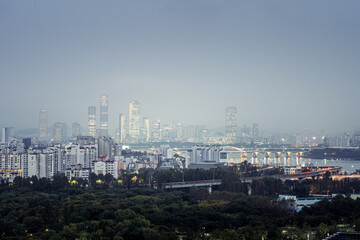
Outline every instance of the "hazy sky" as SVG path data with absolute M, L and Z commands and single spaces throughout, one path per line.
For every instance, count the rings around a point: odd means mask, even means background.
M 177 119 L 185 124 L 203 124 L 215 128 L 224 126 L 224 106 L 238 106 L 239 124 L 258 122 L 262 129 L 298 130 L 303 128 L 333 130 L 354 129 L 360 127 L 360 1 L 333 1 L 329 0 L 289 1 L 264 0 L 234 1 L 207 0 L 121 1 L 12 1 L 0 0 L 0 125 L 11 125 L 17 128 L 38 127 L 39 109 L 47 108 L 49 127 L 56 121 L 72 122 L 77 121 L 86 127 L 88 105 L 99 105 L 101 91 L 109 95 L 110 128 L 115 129 L 119 112 L 127 113 L 129 100 L 136 99 L 140 101 L 142 115 L 165 122 Z

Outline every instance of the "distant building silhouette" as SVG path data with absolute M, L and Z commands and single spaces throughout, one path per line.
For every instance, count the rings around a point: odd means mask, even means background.
M 100 97 L 100 136 L 108 136 L 108 130 L 109 126 L 108 117 L 108 97 L 104 92 Z
M 91 106 L 89 107 L 88 108 L 88 135 L 94 137 L 96 137 L 96 108 L 95 106 Z
M 226 136 L 229 140 L 230 143 L 234 143 L 236 141 L 237 133 L 237 108 L 235 107 L 226 107 L 225 110 L 225 128 Z
M 40 141 L 44 141 L 48 139 L 47 128 L 47 110 L 45 109 L 41 109 L 39 113 L 39 139 Z

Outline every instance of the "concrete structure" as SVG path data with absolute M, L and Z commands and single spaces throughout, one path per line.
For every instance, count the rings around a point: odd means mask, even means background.
M 65 175 L 70 181 L 73 178 L 82 178 L 86 180 L 89 180 L 90 172 L 91 174 L 91 169 L 89 168 L 85 168 L 81 165 L 75 165 L 77 166 L 73 166 L 65 170 Z
M 219 163 L 220 161 L 220 153 L 222 149 L 221 147 L 211 146 L 195 146 L 188 150 L 188 156 L 190 165 L 191 164 L 211 163 Z
M 293 174 L 301 172 L 301 166 L 284 166 L 284 174 L 286 175 Z

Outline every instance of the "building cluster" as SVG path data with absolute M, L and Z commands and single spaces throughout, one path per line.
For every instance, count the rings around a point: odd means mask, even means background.
M 101 174 L 111 174 L 114 178 L 118 178 L 122 170 L 137 170 L 141 168 L 158 168 L 159 159 L 165 158 L 160 153 L 151 155 L 147 154 L 140 156 L 126 155 L 122 157 L 120 147 L 112 138 L 106 137 L 95 138 L 91 136 L 79 136 L 71 143 L 63 146 L 59 144 L 43 147 L 37 147 L 31 144 L 31 139 L 24 139 L 21 141 L 13 138 L 8 142 L 3 141 L 0 145 L 0 178 L 13 181 L 15 177 L 21 177 L 25 178 L 35 176 L 38 178 L 51 178 L 56 174 L 63 173 L 67 176 L 69 180 L 73 178 L 81 178 L 89 180 L 90 173 Z M 169 156 L 173 154 L 169 153 Z

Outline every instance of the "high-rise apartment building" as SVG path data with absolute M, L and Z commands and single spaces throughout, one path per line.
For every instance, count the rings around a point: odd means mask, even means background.
M 138 101 L 134 100 L 130 102 L 129 107 L 129 136 L 131 140 L 131 141 L 136 142 L 139 140 L 140 136 L 140 130 L 141 126 L 140 117 L 140 104 Z
M 100 136 L 108 136 L 108 130 L 109 126 L 108 117 L 108 97 L 104 92 L 100 97 Z
M 40 141 L 44 141 L 47 140 L 48 137 L 47 132 L 47 110 L 45 109 L 41 109 L 39 113 L 39 139 Z
M 126 115 L 122 114 L 119 114 L 119 143 L 124 143 L 126 136 Z
M 237 108 L 235 107 L 226 107 L 225 110 L 225 128 L 226 136 L 229 140 L 229 142 L 233 143 L 236 141 L 237 131 Z
M 80 136 L 82 135 L 81 132 L 81 128 L 80 123 L 76 122 L 75 121 L 72 125 L 72 138 L 77 138 L 75 137 Z
M 94 137 L 96 137 L 96 107 L 94 106 L 90 106 L 88 109 L 88 135 Z

